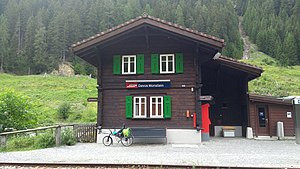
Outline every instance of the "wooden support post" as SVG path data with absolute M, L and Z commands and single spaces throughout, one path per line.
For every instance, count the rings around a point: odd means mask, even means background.
M 61 144 L 61 126 L 58 126 L 55 131 L 55 136 L 56 146 L 60 146 Z
M 4 135 L 0 136 L 0 146 L 5 146 L 7 141 L 7 135 Z
M 103 96 L 102 79 L 102 54 L 99 48 L 98 51 L 98 55 L 97 59 L 98 63 L 98 75 L 97 79 L 98 89 L 98 98 L 97 102 L 98 101 L 97 105 L 98 109 L 97 116 L 97 126 L 102 126 L 103 107 L 102 103 L 103 101 Z
M 201 65 L 202 63 L 200 59 L 199 58 L 199 44 L 197 44 L 196 53 L 196 81 L 195 88 L 196 86 L 195 97 L 195 102 L 196 120 L 196 127 L 197 131 L 201 130 L 202 126 L 202 103 L 200 99 L 201 94 L 202 80 L 202 73 L 201 69 L 202 69 Z

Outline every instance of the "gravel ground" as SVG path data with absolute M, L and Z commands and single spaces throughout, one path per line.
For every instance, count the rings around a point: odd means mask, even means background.
M 120 144 L 115 144 L 109 147 L 105 147 L 103 144 L 89 143 L 80 143 L 72 147 L 65 146 L 54 148 L 21 152 L 0 153 L 0 162 L 58 162 L 91 163 L 100 163 L 113 164 L 117 163 L 130 164 L 168 164 L 212 166 L 227 166 L 250 167 L 291 167 L 300 168 L 300 145 L 295 144 L 295 140 L 275 141 L 249 140 L 241 138 L 214 138 L 210 141 L 199 144 L 187 145 L 182 144 L 180 145 L 169 144 L 165 145 L 159 144 L 134 144 L 129 147 L 124 147 Z

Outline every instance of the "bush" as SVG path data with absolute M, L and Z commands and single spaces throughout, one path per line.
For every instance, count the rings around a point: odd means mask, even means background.
M 6 149 L 9 151 L 17 149 L 20 150 L 28 149 L 33 146 L 34 142 L 34 137 L 26 136 L 16 136 L 9 138 L 9 141 L 7 142 Z
M 61 104 L 58 109 L 58 114 L 59 118 L 65 120 L 69 117 L 70 113 L 71 106 L 69 105 L 71 104 L 64 102 L 66 103 Z
M 1 91 L 0 89 L 0 124 L 2 124 L 2 128 L 10 128 L 19 129 L 32 128 L 36 126 L 37 124 L 37 114 L 35 113 L 33 104 L 28 97 L 22 95 L 12 90 L 7 90 Z
M 62 133 L 61 140 L 61 144 L 64 145 L 69 145 L 67 146 L 75 145 L 76 143 L 76 139 L 74 135 L 74 133 L 72 129 L 68 128 L 69 129 L 64 129 Z
M 48 131 L 44 133 L 41 133 L 35 137 L 34 147 L 37 148 L 45 148 L 54 147 L 55 145 L 55 138 L 53 132 L 49 131 Z

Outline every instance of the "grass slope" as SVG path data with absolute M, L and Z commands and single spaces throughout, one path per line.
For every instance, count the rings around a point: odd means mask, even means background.
M 291 96 L 300 95 L 300 66 L 292 66 L 286 67 L 278 66 L 277 62 L 271 57 L 261 52 L 259 52 L 253 47 L 252 47 L 249 60 L 241 60 L 244 62 L 251 64 L 256 65 L 260 67 L 264 70 L 261 77 L 251 81 L 249 84 L 249 89 L 250 93 L 254 93 L 263 95 L 282 96 Z
M 17 76 L 6 74 L 0 74 L 0 91 L 4 89 L 12 89 L 25 95 L 30 97 L 36 104 L 41 117 L 40 123 L 45 124 L 61 122 L 95 122 L 96 120 L 97 107 L 96 103 L 87 103 L 86 99 L 89 97 L 97 97 L 96 79 L 92 79 L 85 76 L 66 77 L 60 76 L 49 75 L 45 77 L 41 75 Z M 254 80 L 249 83 L 249 89 L 250 93 L 254 93 L 264 95 L 283 96 L 300 95 L 300 66 L 283 67 L 277 66 L 276 61 L 266 54 L 259 52 L 252 46 L 251 52 L 249 60 L 243 60 L 241 61 L 256 65 L 264 69 L 262 76 Z M 71 112 L 67 120 L 61 120 L 57 114 L 58 107 L 64 103 L 71 103 Z
M 0 90 L 11 89 L 30 97 L 37 107 L 41 116 L 40 121 L 41 124 L 45 124 L 61 122 L 96 122 L 96 114 L 97 112 L 96 103 L 87 103 L 86 99 L 89 97 L 97 97 L 96 79 L 92 79 L 85 76 L 80 76 L 68 77 L 49 75 L 45 77 L 41 75 L 17 76 L 6 74 L 0 74 Z M 69 117 L 66 121 L 58 118 L 57 111 L 58 107 L 64 103 L 70 103 L 71 109 Z

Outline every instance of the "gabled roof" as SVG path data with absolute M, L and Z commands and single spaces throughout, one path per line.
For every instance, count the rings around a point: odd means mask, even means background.
M 112 28 L 83 40 L 72 45 L 71 49 L 76 53 L 78 51 L 90 46 L 101 42 L 111 38 L 119 34 L 121 34 L 129 30 L 142 25 L 146 24 L 178 34 L 189 38 L 194 40 L 203 42 L 215 47 L 221 49 L 224 47 L 224 40 L 201 32 L 187 28 L 184 27 L 161 19 L 150 16 L 146 14 L 143 14 L 143 15 L 131 20 Z

